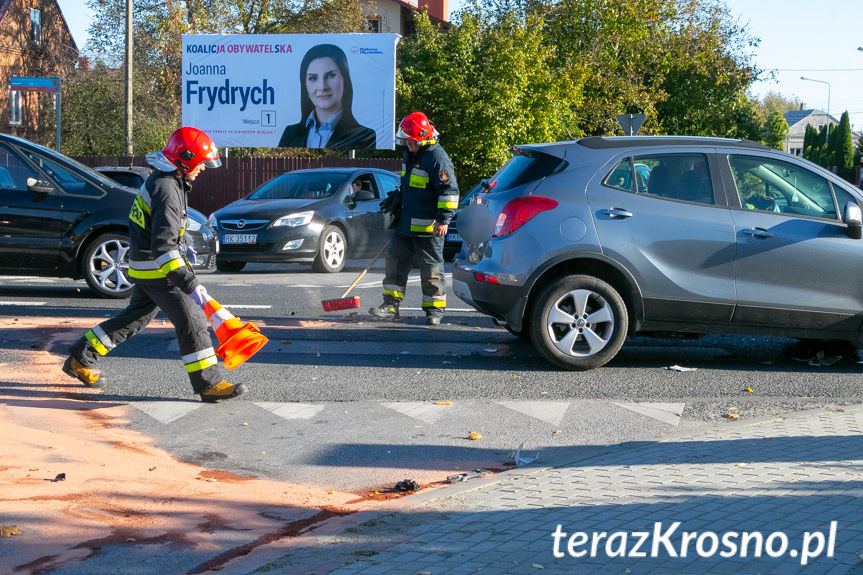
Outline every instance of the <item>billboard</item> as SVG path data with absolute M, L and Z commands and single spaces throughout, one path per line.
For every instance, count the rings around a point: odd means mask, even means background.
M 182 41 L 182 123 L 206 131 L 219 147 L 295 147 L 357 149 L 393 149 L 395 122 L 395 52 L 398 34 L 242 34 L 184 35 Z

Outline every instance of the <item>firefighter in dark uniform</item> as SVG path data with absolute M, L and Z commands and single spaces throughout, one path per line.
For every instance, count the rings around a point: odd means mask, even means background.
M 369 313 L 386 320 L 398 320 L 399 306 L 404 297 L 408 276 L 416 256 L 420 269 L 423 311 L 426 315 L 426 325 L 439 326 L 446 304 L 443 247 L 448 225 L 453 217 L 459 201 L 459 192 L 451 160 L 445 151 L 437 142 L 437 132 L 422 112 L 414 112 L 402 119 L 396 137 L 398 142 L 407 148 L 404 154 L 400 189 L 382 202 L 381 209 L 394 214 L 394 225 L 387 252 L 385 276 L 383 280 L 383 304 L 371 309 Z
M 134 285 L 130 303 L 121 313 L 86 332 L 70 349 L 70 354 L 63 366 L 63 371 L 89 387 L 103 388 L 106 380 L 94 368 L 98 358 L 147 326 L 161 309 L 174 325 L 183 362 L 194 391 L 207 403 L 235 397 L 247 391 L 244 384 L 235 385 L 223 381 L 202 308 L 207 291 L 199 283 L 192 269 L 182 237 L 187 222 L 187 197 L 194 179 L 207 167 L 217 167 L 221 165 L 217 148 L 209 136 L 197 128 L 183 127 L 173 133 L 162 151 L 149 154 L 146 161 L 155 169 L 142 187 L 134 202 L 129 216 L 130 258 L 128 274 Z M 188 251 L 188 256 L 194 259 L 194 251 Z

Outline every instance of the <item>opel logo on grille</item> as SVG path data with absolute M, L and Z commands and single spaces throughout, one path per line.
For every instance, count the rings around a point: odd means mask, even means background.
M 246 223 L 244 219 L 242 219 L 237 222 L 237 228 L 242 229 L 245 227 Z

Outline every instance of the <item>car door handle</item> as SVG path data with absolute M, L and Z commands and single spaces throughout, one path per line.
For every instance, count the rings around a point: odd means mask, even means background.
M 741 233 L 751 236 L 761 238 L 769 238 L 773 237 L 773 234 L 762 228 L 750 228 L 748 229 L 744 229 Z
M 602 215 L 606 215 L 613 218 L 625 218 L 632 217 L 632 213 L 624 209 L 614 207 L 607 209 L 599 211 Z

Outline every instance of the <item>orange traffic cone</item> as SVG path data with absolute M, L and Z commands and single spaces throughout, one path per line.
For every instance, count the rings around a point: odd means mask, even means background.
M 203 309 L 220 343 L 216 350 L 216 354 L 223 358 L 225 367 L 232 370 L 247 360 L 269 341 L 253 323 L 249 322 L 244 326 L 242 322 L 225 309 L 216 301 L 207 295 Z

